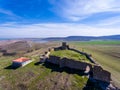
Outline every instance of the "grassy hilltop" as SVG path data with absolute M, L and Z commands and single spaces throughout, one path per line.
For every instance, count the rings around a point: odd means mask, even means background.
M 73 59 L 79 61 L 91 63 L 86 57 L 86 56 L 76 52 L 69 50 L 62 50 L 58 51 L 54 51 L 50 53 L 52 54 L 49 55 L 58 56 L 62 58 L 67 57 L 65 58 Z

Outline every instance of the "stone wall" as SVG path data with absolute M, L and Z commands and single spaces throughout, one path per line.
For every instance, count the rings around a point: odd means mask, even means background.
M 70 48 L 69 45 L 68 45 L 64 42 L 63 41 L 62 46 L 54 48 L 55 51 L 62 50 L 68 50 L 66 49 L 73 51 L 74 51 L 81 54 L 86 56 L 86 58 L 92 62 L 92 63 L 97 64 L 93 58 L 92 59 L 91 55 L 84 52 L 82 52 L 73 48 Z
M 57 57 L 59 56 L 48 56 L 50 57 L 46 59 L 47 62 L 52 63 L 58 65 L 62 68 L 63 67 L 67 67 L 73 69 L 81 70 L 86 71 L 88 67 L 89 67 L 88 71 L 89 70 L 93 73 L 93 77 L 92 75 L 93 79 L 98 80 L 105 82 L 110 83 L 111 79 L 111 73 L 105 70 L 100 66 L 94 65 L 92 68 L 92 65 L 88 63 L 84 62 L 76 61 L 72 59 Z
M 49 56 L 49 58 L 45 60 L 48 62 L 59 65 L 62 69 L 62 67 L 67 67 L 73 69 L 82 70 L 86 71 L 86 69 L 88 66 L 91 70 L 92 69 L 92 65 L 88 63 L 84 62 L 77 61 L 72 59 L 65 58 L 61 58 L 57 56 Z
M 104 69 L 100 66 L 94 66 L 93 71 L 93 78 L 97 80 L 103 81 L 109 83 L 110 83 L 111 79 L 111 73 L 105 70 L 102 70 Z
M 59 65 L 60 61 L 60 57 L 52 56 L 48 56 L 50 57 L 46 59 L 46 61 L 51 63 Z
M 95 61 L 91 56 L 91 55 L 84 52 L 82 52 L 78 50 L 71 48 L 68 49 L 71 50 L 81 54 L 86 56 L 88 60 L 90 60 L 92 63 L 97 64 Z
M 69 44 L 68 46 L 66 42 L 62 42 L 62 45 L 59 47 L 54 48 L 55 51 L 60 50 L 65 50 L 69 49 Z

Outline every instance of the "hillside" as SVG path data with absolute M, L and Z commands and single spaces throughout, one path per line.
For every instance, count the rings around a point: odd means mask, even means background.
M 61 72 L 59 68 L 59 67 L 48 64 L 46 65 L 35 65 L 36 61 L 37 63 L 37 58 L 35 61 L 28 65 L 24 67 L 16 69 L 16 70 L 8 68 L 8 67 L 11 63 L 11 59 L 12 60 L 15 58 L 13 57 L 1 57 L 0 60 L 0 90 L 46 90 L 44 89 L 51 90 L 82 90 L 82 89 L 86 84 L 88 79 L 87 77 L 83 77 L 76 74 L 70 74 L 65 71 Z
M 40 49 L 36 50 L 33 51 L 26 54 L 28 58 L 29 57 L 34 61 L 28 65 L 27 66 L 15 69 L 11 67 L 12 61 L 13 60 L 19 57 L 20 56 L 1 56 L 0 59 L 0 90 L 46 90 L 44 89 L 51 90 L 82 90 L 88 82 L 88 77 L 82 76 L 82 74 L 77 74 L 76 71 L 72 72 L 67 69 L 68 68 L 61 69 L 56 65 L 48 64 L 50 63 L 40 64 L 38 66 L 37 62 L 39 62 L 39 55 L 42 53 L 44 53 L 44 48 L 45 50 L 47 49 L 51 46 L 52 47 L 58 45 L 56 44 L 52 44 L 46 43 L 48 44 L 40 44 L 43 46 Z
M 50 44 L 46 43 L 43 43 L 35 42 L 24 40 L 10 40 L 6 41 L 0 41 L 0 53 L 4 53 L 2 54 L 5 55 L 3 54 L 8 55 L 10 56 L 11 55 L 16 55 L 14 54 L 22 56 L 23 55 L 31 52 L 32 54 L 33 51 L 37 51 L 38 50 L 46 47 L 50 47 L 50 46 L 55 44 L 53 43 L 48 43 Z

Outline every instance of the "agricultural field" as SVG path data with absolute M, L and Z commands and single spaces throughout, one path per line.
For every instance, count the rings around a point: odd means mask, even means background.
M 87 42 L 69 42 L 71 48 L 72 47 L 88 53 L 91 54 L 94 59 L 101 65 L 102 65 L 102 67 L 110 72 L 111 72 L 112 76 L 112 78 L 115 84 L 119 87 L 120 87 L 120 41 L 91 41 Z

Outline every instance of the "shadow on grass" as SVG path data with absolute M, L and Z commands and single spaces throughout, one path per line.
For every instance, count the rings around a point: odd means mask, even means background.
M 45 66 L 47 68 L 51 69 L 51 72 L 61 72 L 59 73 L 64 72 L 65 72 L 69 74 L 77 74 L 81 76 L 85 75 L 83 76 L 88 75 L 88 74 L 84 74 L 84 72 L 85 71 L 73 69 L 67 67 L 61 68 L 60 69 L 59 65 L 54 64 L 47 62 L 46 62 L 42 65 Z M 96 80 L 92 78 L 91 73 L 89 73 L 89 79 L 88 80 L 85 86 L 84 88 L 83 86 L 83 90 L 106 90 L 107 86 L 108 88 L 109 83 L 104 82 Z
M 67 68 L 69 67 L 64 67 L 60 68 L 59 65 L 54 64 L 47 62 L 46 62 L 42 65 L 46 67 L 46 68 L 50 68 L 51 70 L 51 72 L 61 72 L 59 73 L 63 72 L 67 72 L 69 74 L 77 74 L 81 76 L 85 75 L 84 72 L 85 71 L 75 69 Z
M 4 68 L 5 69 L 9 69 L 7 70 L 11 69 L 9 70 L 13 69 L 14 70 L 19 68 L 21 66 L 14 66 L 10 65 Z
M 42 64 L 42 62 L 37 62 L 33 65 L 39 66 L 38 65 Z
M 85 90 L 111 90 L 111 89 L 107 89 L 107 88 L 109 85 L 109 83 L 101 81 L 95 80 L 94 79 L 90 77 L 88 80 L 86 86 L 82 89 Z M 113 90 L 114 89 L 112 89 L 112 90 Z

